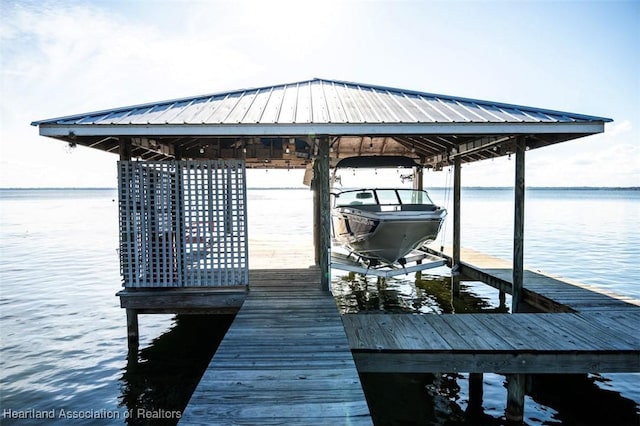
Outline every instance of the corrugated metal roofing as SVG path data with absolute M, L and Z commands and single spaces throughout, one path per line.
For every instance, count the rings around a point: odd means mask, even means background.
M 313 79 L 307 81 L 220 93 L 189 98 L 146 104 L 33 122 L 34 125 L 48 124 L 69 125 L 163 125 L 172 124 L 185 125 L 290 124 L 319 124 L 448 123 L 567 123 L 611 120 L 599 117 L 486 101 L 440 95 L 393 88 L 330 80 Z
M 245 158 L 248 164 L 260 165 L 264 162 L 283 167 L 299 167 L 310 161 L 314 136 L 331 137 L 332 158 L 366 155 L 405 155 L 435 167 L 448 163 L 456 155 L 466 162 L 506 155 L 517 135 L 526 135 L 528 149 L 536 148 L 602 132 L 607 118 L 522 106 L 335 80 L 314 79 L 292 83 L 246 89 L 118 108 L 32 122 L 39 127 L 41 135 L 117 153 L 123 140 L 130 145 L 132 155 L 143 159 L 156 160 L 177 158 Z

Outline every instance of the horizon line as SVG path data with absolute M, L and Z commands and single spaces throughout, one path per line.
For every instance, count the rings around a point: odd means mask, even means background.
M 552 186 L 526 186 L 525 189 L 529 190 L 640 190 L 640 186 Z M 117 187 L 0 187 L 0 190 L 117 190 Z M 462 186 L 461 189 L 488 190 L 509 190 L 515 188 L 512 186 Z M 308 186 L 285 186 L 263 187 L 250 186 L 246 189 L 278 190 L 289 189 L 304 189 L 309 190 Z M 431 190 L 450 189 L 450 187 L 440 186 L 432 186 L 424 189 Z

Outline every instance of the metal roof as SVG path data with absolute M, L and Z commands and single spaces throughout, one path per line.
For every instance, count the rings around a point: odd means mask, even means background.
M 530 149 L 603 131 L 604 122 L 612 121 L 607 118 L 515 105 L 334 80 L 314 79 L 292 83 L 239 90 L 145 104 L 37 121 L 31 124 L 41 127 L 39 134 L 112 151 L 119 138 L 128 137 L 139 139 L 137 146 L 145 149 L 142 158 L 173 157 L 177 146 L 200 152 L 205 140 L 217 139 L 217 156 L 223 149 L 238 145 L 238 138 L 306 138 L 310 135 L 332 137 L 336 157 L 362 154 L 363 149 L 369 154 L 412 154 L 433 165 L 452 153 L 475 148 L 489 144 L 496 146 L 503 145 L 505 135 L 530 135 Z M 464 157 L 464 161 L 487 158 L 486 154 Z M 505 154 L 494 148 L 492 156 Z

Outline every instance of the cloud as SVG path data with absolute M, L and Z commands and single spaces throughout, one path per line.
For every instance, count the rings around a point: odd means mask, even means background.
M 565 146 L 561 155 L 560 147 L 556 150 L 542 149 L 540 153 L 532 152 L 526 164 L 528 186 L 610 186 L 619 187 L 640 186 L 640 147 L 629 143 L 618 143 L 611 145 L 605 145 L 600 143 L 597 149 L 577 150 L 579 149 L 567 150 Z
M 31 121 L 114 107 L 212 92 L 241 80 L 258 68 L 248 56 L 225 45 L 225 39 L 208 26 L 198 34 L 191 32 L 168 33 L 149 23 L 134 23 L 127 17 L 89 3 L 15 2 L 2 5 L 4 15 L 0 32 L 0 45 L 2 93 L 0 139 L 1 156 L 5 166 L 0 173 L 0 186 L 50 186 L 63 182 L 66 176 L 69 183 L 63 186 L 82 185 L 85 181 L 81 176 L 93 176 L 91 185 L 95 186 L 99 176 L 104 176 L 105 172 L 95 173 L 96 168 L 115 171 L 116 155 L 91 150 L 80 150 L 72 156 L 75 161 L 64 155 L 65 146 L 61 142 L 37 136 L 37 129 L 29 125 Z M 38 173 L 57 168 L 56 179 L 45 178 L 53 173 Z M 28 169 L 21 167 L 20 163 L 27 156 L 31 165 Z M 113 173 L 103 185 L 113 185 Z M 54 159 L 64 164 L 51 164 Z
M 139 103 L 212 91 L 255 70 L 255 65 L 248 56 L 226 45 L 225 39 L 211 27 L 204 26 L 200 32 L 167 32 L 148 23 L 135 23 L 125 16 L 112 13 L 107 9 L 86 4 L 62 5 L 46 3 L 31 7 L 14 6 L 10 16 L 5 19 L 9 27 L 2 35 L 3 55 L 8 66 L 3 68 L 3 78 L 13 83 L 7 87 L 16 96 L 19 89 L 30 98 L 42 97 L 52 110 L 79 108 L 76 112 L 131 103 Z
M 156 3 L 119 1 L 99 2 L 7 1 L 1 2 L 0 46 L 2 94 L 0 106 L 0 154 L 5 166 L 0 172 L 0 186 L 20 184 L 26 186 L 50 185 L 54 179 L 39 176 L 37 170 L 44 169 L 60 183 L 68 176 L 69 186 L 83 182 L 82 175 L 97 177 L 94 170 L 115 170 L 116 155 L 82 148 L 67 157 L 63 142 L 38 136 L 30 121 L 102 109 L 314 77 L 336 78 L 447 93 L 469 95 L 480 91 L 484 98 L 517 103 L 520 95 L 534 102 L 537 96 L 550 97 L 549 104 L 554 102 L 551 91 L 537 90 L 550 82 L 536 81 L 536 85 L 517 85 L 523 92 L 511 91 L 513 81 L 492 69 L 486 74 L 464 73 L 470 57 L 449 53 L 467 42 L 446 31 L 447 19 L 435 20 L 434 26 L 409 26 L 405 23 L 422 21 L 414 6 L 392 7 L 378 3 L 333 1 L 329 6 L 319 1 L 215 1 L 199 2 L 165 1 Z M 635 105 L 611 102 L 601 104 L 622 108 L 619 115 L 630 119 L 606 124 L 606 133 L 527 153 L 527 185 L 594 183 L 599 173 L 606 173 L 599 184 L 630 185 L 637 181 L 637 149 L 632 146 L 639 139 Z M 463 185 L 513 185 L 513 161 L 498 159 L 463 166 Z M 446 17 L 451 13 L 431 5 L 418 10 Z M 452 36 L 446 44 L 432 42 L 431 35 Z M 554 179 L 559 171 L 571 166 L 573 173 Z M 421 53 L 426 39 L 431 42 L 427 55 Z M 19 166 L 26 157 L 31 167 Z M 506 44 L 506 51 L 520 48 Z M 103 185 L 112 185 L 112 176 Z
M 628 120 L 624 120 L 620 122 L 615 122 L 605 123 L 605 136 L 612 138 L 617 138 L 618 136 L 626 134 L 631 132 L 633 128 L 632 123 Z

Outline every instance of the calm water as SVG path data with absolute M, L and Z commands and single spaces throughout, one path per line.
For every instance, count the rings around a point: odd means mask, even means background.
M 141 348 L 137 354 L 127 354 L 125 316 L 114 293 L 119 290 L 117 208 L 115 190 L 0 190 L 0 401 L 1 424 L 164 424 L 168 422 L 144 418 L 163 411 L 165 415 L 182 410 L 232 318 L 186 317 L 147 315 L 140 316 Z M 640 191 L 618 190 L 529 190 L 526 199 L 525 262 L 529 266 L 640 299 L 640 274 L 636 265 L 640 255 Z M 526 399 L 525 419 L 528 424 L 639 424 L 640 376 L 633 374 L 610 374 L 606 375 L 536 376 Z M 509 301 L 501 306 L 496 291 L 475 281 L 463 281 L 461 301 L 451 298 L 448 269 L 439 268 L 417 277 L 413 275 L 385 281 L 334 272 L 334 290 L 343 311 L 451 312 L 508 310 Z M 380 424 L 457 424 L 465 422 L 468 394 L 467 375 L 404 375 L 365 374 L 362 381 L 375 419 Z M 463 245 L 505 258 L 511 258 L 512 190 L 463 190 L 462 232 Z M 274 233 L 274 222 L 284 238 L 310 232 L 311 194 L 308 190 L 249 190 L 249 237 Z M 506 397 L 503 375 L 484 374 L 484 411 L 469 421 L 486 424 L 502 424 Z M 49 416 L 53 419 L 13 420 L 6 413 Z M 435 201 L 443 205 L 448 193 L 439 189 L 430 192 Z M 448 223 L 441 244 L 450 243 L 452 223 Z

